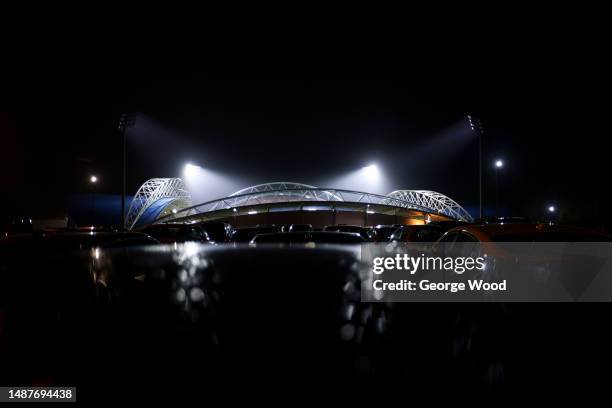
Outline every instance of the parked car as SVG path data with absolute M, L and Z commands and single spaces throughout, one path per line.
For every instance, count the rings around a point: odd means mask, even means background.
M 281 243 L 285 244 L 296 243 L 312 243 L 339 244 L 359 244 L 365 242 L 365 239 L 356 233 L 323 231 L 308 231 L 304 232 L 296 232 L 278 233 L 258 234 L 250 241 L 254 244 L 271 243 Z
M 161 243 L 178 243 L 189 242 L 212 243 L 211 239 L 205 230 L 200 226 L 193 224 L 153 224 L 155 225 L 150 225 L 141 230 L 143 232 L 150 235 L 155 238 Z
M 446 231 L 452 228 L 464 225 L 468 225 L 469 223 L 464 221 L 452 220 L 447 220 L 443 221 L 432 221 L 425 225 L 436 226 L 442 228 Z
M 222 243 L 229 242 L 233 230 L 232 226 L 228 223 L 216 221 L 207 221 L 196 224 L 203 228 L 208 234 L 210 238 L 214 241 L 218 243 Z
M 33 251 L 40 249 L 53 251 L 57 251 L 60 254 L 65 251 L 88 249 L 95 247 L 108 248 L 115 248 L 159 244 L 158 240 L 146 234 L 138 232 L 100 232 L 92 231 L 88 232 L 63 230 L 59 231 L 50 230 L 48 231 L 36 231 L 31 234 L 22 234 L 6 237 L 0 239 L 3 249 L 14 247 L 26 248 L 28 247 Z
M 489 217 L 484 217 L 475 221 L 476 224 L 494 224 L 501 223 L 505 224 L 512 223 L 518 223 L 523 224 L 530 223 L 530 221 L 527 217 L 517 216 L 493 216 Z
M 538 223 L 515 223 L 505 224 L 498 223 L 492 224 L 475 224 L 458 227 L 449 230 L 440 238 L 439 242 L 593 242 L 610 241 L 612 238 L 599 232 L 580 227 L 562 225 Z
M 374 242 L 385 242 L 389 241 L 390 237 L 398 228 L 403 225 L 378 225 L 369 229 L 369 234 Z
M 364 240 L 368 241 L 372 240 L 374 235 L 371 231 L 371 229 L 365 227 L 352 225 L 329 225 L 324 227 L 323 231 L 342 232 L 358 233 Z
M 311 224 L 291 224 L 289 227 L 287 232 L 300 232 L 313 231 L 313 228 Z
M 256 235 L 260 234 L 271 233 L 275 233 L 279 231 L 279 227 L 275 226 L 259 226 L 255 227 L 251 227 L 234 229 L 230 238 L 230 242 L 241 243 L 249 243 Z
M 440 226 L 427 224 L 428 225 L 417 225 L 403 226 L 396 229 L 389 238 L 389 241 L 406 242 L 436 242 L 446 230 L 446 229 Z
M 31 216 L 6 216 L 1 218 L 0 219 L 0 235 L 8 235 L 24 233 L 33 232 L 33 225 Z

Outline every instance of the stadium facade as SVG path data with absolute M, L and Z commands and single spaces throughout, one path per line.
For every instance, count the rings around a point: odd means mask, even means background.
M 222 198 L 202 203 L 193 204 L 191 195 L 182 180 L 178 178 L 155 178 L 144 183 L 137 192 L 128 211 L 125 228 L 136 229 L 149 224 L 168 222 L 191 223 L 205 221 L 221 221 L 230 223 L 235 227 L 246 227 L 267 224 L 312 224 L 314 228 L 341 224 L 371 226 L 381 224 L 394 224 L 415 225 L 435 221 L 451 220 L 472 221 L 472 217 L 455 201 L 440 193 L 424 190 L 397 190 L 385 195 L 330 188 L 322 188 L 294 182 L 274 182 L 248 187 Z

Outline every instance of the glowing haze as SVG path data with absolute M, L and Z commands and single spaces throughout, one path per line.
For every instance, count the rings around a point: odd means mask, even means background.
M 330 180 L 322 182 L 324 183 L 317 187 L 326 187 L 364 192 L 379 194 L 385 195 L 391 191 L 391 187 L 389 182 L 386 178 L 378 164 L 372 163 L 359 169 Z
M 243 187 L 242 183 L 239 183 L 234 179 L 226 175 L 206 169 L 192 163 L 187 163 L 184 168 L 181 176 L 190 192 L 192 196 L 193 203 L 197 204 L 228 196 Z

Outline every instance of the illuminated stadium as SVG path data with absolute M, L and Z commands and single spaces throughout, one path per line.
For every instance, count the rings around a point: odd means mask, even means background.
M 201 203 L 193 203 L 190 193 L 180 178 L 157 178 L 146 181 L 137 192 L 128 211 L 125 228 L 136 229 L 149 224 L 168 222 L 190 223 L 206 221 L 220 221 L 229 223 L 236 227 L 248 227 L 267 224 L 311 224 L 315 228 L 340 224 L 369 226 L 381 224 L 397 224 L 412 225 L 447 220 L 472 221 L 472 216 L 454 200 L 438 192 L 423 190 L 397 190 L 385 195 L 331 188 L 322 188 L 294 182 L 272 182 L 244 188 L 228 196 Z

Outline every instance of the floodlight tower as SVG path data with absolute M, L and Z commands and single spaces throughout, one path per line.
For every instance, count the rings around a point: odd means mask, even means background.
M 478 172 L 479 186 L 479 218 L 483 218 L 483 187 L 482 180 L 483 172 L 482 149 L 483 127 L 481 121 L 473 116 L 468 114 L 466 117 L 469 124 L 472 132 L 478 136 L 478 152 L 479 168 Z
M 125 229 L 125 217 L 126 215 L 125 210 L 126 188 L 126 182 L 127 178 L 126 173 L 126 159 L 127 161 L 126 152 L 127 148 L 126 135 L 126 129 L 135 125 L 138 113 L 125 113 L 120 116 L 120 119 L 118 129 L 120 134 L 122 138 L 122 185 L 121 208 L 121 229 Z

